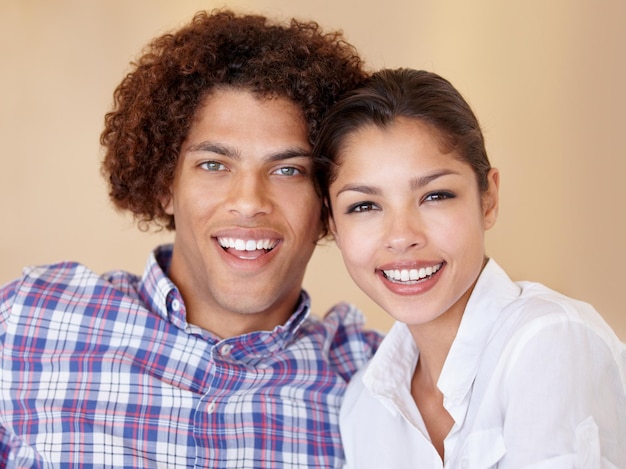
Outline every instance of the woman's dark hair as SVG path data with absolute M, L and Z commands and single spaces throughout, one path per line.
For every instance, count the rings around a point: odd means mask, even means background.
M 486 151 L 483 137 L 478 121 L 469 105 L 449 81 L 431 72 L 402 68 L 393 70 L 385 69 L 374 74 L 361 86 L 350 92 L 332 107 L 323 123 L 314 151 L 317 179 L 326 210 L 330 210 L 329 187 L 336 177 L 336 172 L 347 138 L 365 126 L 373 125 L 383 128 L 392 124 L 396 118 L 401 117 L 420 120 L 436 131 L 444 152 L 454 152 L 474 169 L 481 192 L 488 189 L 487 175 L 491 167 Z
M 257 15 L 237 15 L 227 10 L 197 13 L 189 24 L 177 31 L 157 38 L 150 43 L 114 92 L 114 107 L 105 117 L 105 127 L 101 135 L 101 143 L 105 149 L 102 171 L 109 184 L 109 195 L 117 208 L 131 210 L 143 229 L 153 222 L 168 229 L 176 229 L 173 217 L 165 213 L 162 205 L 169 195 L 180 148 L 188 132 L 197 108 L 212 90 L 227 87 L 249 90 L 263 98 L 287 97 L 301 108 L 307 125 L 310 143 L 314 143 L 323 115 L 339 96 L 361 83 L 365 76 L 361 60 L 353 46 L 344 41 L 341 32 L 323 33 L 317 23 L 293 20 L 288 24 L 271 23 L 267 18 Z

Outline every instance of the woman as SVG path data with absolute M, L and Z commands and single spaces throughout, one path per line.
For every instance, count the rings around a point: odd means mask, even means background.
M 484 232 L 495 224 L 498 210 L 499 172 L 490 166 L 479 124 L 467 102 L 448 81 L 430 72 L 403 69 L 381 71 L 334 106 L 324 124 L 315 150 L 321 189 L 328 209 L 329 225 L 351 277 L 366 294 L 397 320 L 372 361 L 352 380 L 342 408 L 342 435 L 349 465 L 357 469 L 372 468 L 626 468 L 626 348 L 590 305 L 565 297 L 537 283 L 511 281 L 503 270 L 485 254 Z

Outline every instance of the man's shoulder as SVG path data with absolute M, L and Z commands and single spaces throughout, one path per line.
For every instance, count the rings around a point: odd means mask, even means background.
M 102 274 L 98 274 L 82 263 L 71 261 L 65 261 L 53 264 L 29 266 L 24 269 L 21 277 L 17 282 L 21 289 L 44 289 L 48 288 L 74 290 L 79 291 L 86 288 L 90 289 L 96 286 L 106 286 L 115 287 L 119 285 L 136 282 L 137 276 L 124 271 L 112 271 Z
M 358 307 L 353 304 L 345 302 L 341 302 L 333 305 L 326 311 L 323 317 L 323 322 L 346 326 L 352 326 L 361 329 L 363 329 L 365 325 L 365 317 L 362 311 Z
M 365 327 L 365 316 L 359 308 L 352 304 L 345 302 L 341 302 L 331 306 L 322 316 L 318 315 L 312 315 L 308 317 L 305 327 L 310 331 L 315 330 L 323 330 L 331 336 L 346 339 L 353 335 L 360 335 L 367 330 Z
M 85 265 L 78 262 L 64 261 L 52 264 L 27 266 L 23 269 L 21 277 L 5 285 L 0 288 L 0 297 L 15 303 L 27 305 L 41 304 L 53 299 L 67 301 L 71 298 L 85 300 L 92 298 L 102 298 L 114 296 L 119 293 L 127 294 L 136 290 L 139 278 L 132 274 L 122 271 L 114 271 L 103 274 L 98 274 Z
M 331 307 L 322 318 L 312 320 L 314 328 L 321 328 L 326 332 L 328 356 L 330 362 L 347 381 L 350 377 L 372 357 L 382 340 L 383 336 L 380 332 L 366 328 L 365 315 L 354 305 L 342 302 Z
M 57 283 L 71 279 L 80 276 L 98 276 L 86 266 L 78 262 L 70 261 L 62 261 L 57 263 L 40 265 L 34 265 L 26 266 L 22 271 L 22 275 L 21 279 L 24 281 L 36 281 L 50 283 Z
M 106 345 L 109 337 L 118 337 L 121 330 L 129 338 L 133 335 L 128 332 L 128 324 L 140 325 L 139 330 L 156 317 L 143 300 L 141 294 L 141 284 L 135 285 L 131 283 L 125 286 L 118 280 L 112 281 L 112 277 L 119 276 L 133 278 L 129 274 L 117 272 L 101 275 L 82 264 L 75 262 L 62 262 L 55 264 L 27 267 L 19 279 L 5 286 L 6 291 L 0 290 L 0 342 L 7 346 L 25 347 L 26 341 L 30 344 L 45 344 L 44 350 L 72 350 L 87 343 Z

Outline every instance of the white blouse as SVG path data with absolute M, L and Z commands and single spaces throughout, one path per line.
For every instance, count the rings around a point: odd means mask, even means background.
M 444 396 L 444 406 L 455 422 L 444 443 L 444 463 L 431 443 L 423 421 L 410 393 L 410 382 L 419 354 L 407 326 L 401 323 L 395 324 L 368 365 L 353 378 L 346 394 L 341 415 L 342 437 L 349 467 L 355 469 L 503 468 L 568 469 L 626 468 L 626 347 L 590 305 L 568 298 L 537 283 L 515 282 L 491 259 L 485 267 L 472 294 L 437 385 Z

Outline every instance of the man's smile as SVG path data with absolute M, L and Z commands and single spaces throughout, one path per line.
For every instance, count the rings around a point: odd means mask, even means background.
M 230 237 L 216 237 L 217 241 L 224 251 L 231 255 L 243 260 L 256 260 L 272 251 L 280 242 L 278 239 L 274 238 L 249 239 Z
M 225 237 L 219 237 L 217 238 L 219 245 L 226 249 L 234 249 L 238 251 L 248 251 L 263 250 L 268 251 L 274 248 L 278 244 L 278 240 L 274 239 L 261 239 L 257 240 L 253 239 L 229 238 Z

